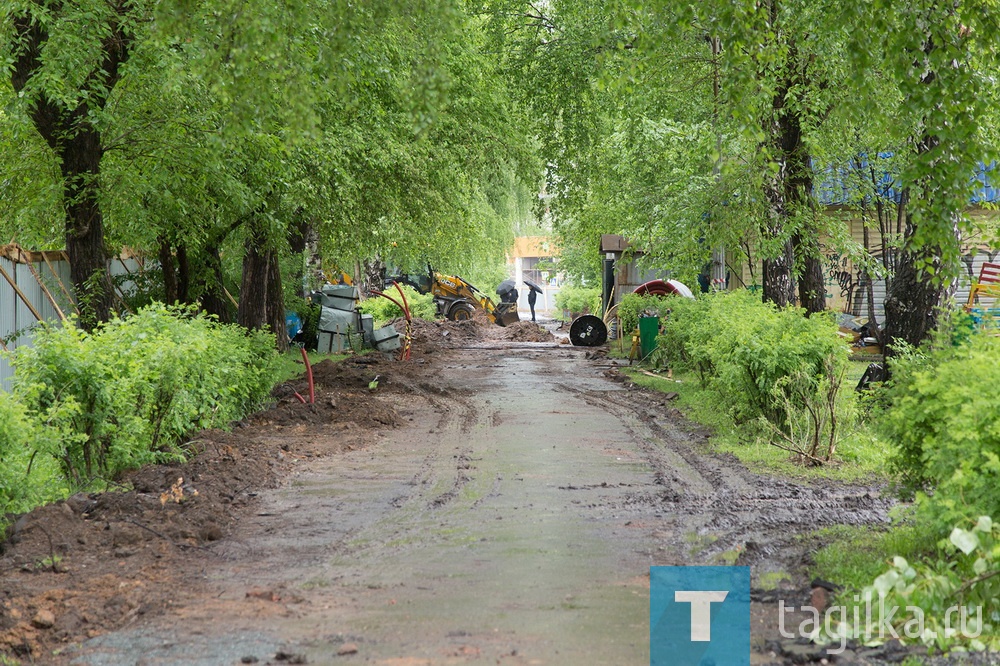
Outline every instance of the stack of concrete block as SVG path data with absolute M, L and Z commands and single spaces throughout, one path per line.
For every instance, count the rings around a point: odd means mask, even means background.
M 326 285 L 321 292 L 317 292 L 312 298 L 322 306 L 318 328 L 318 341 L 317 350 L 322 353 L 338 353 L 360 347 L 374 347 L 380 351 L 389 352 L 400 348 L 399 336 L 394 327 L 388 326 L 375 330 L 373 316 L 365 314 L 360 314 L 356 308 L 359 298 L 358 288 L 350 285 Z

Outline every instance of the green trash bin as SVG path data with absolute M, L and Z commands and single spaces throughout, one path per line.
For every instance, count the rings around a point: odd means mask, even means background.
M 639 328 L 641 355 L 642 359 L 645 359 L 655 350 L 657 343 L 656 339 L 659 333 L 659 317 L 639 317 Z

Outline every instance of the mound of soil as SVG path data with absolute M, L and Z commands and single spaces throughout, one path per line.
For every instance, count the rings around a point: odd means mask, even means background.
M 486 327 L 494 326 L 484 319 L 485 324 L 475 319 L 466 321 L 432 320 L 413 319 L 411 323 L 411 351 L 416 354 L 429 353 L 443 349 L 466 345 L 482 340 L 485 336 Z M 397 319 L 391 323 L 401 335 L 405 334 L 406 324 L 405 319 Z
M 186 464 L 149 466 L 126 474 L 120 481 L 127 490 L 75 495 L 65 501 L 41 507 L 21 517 L 8 532 L 9 538 L 1 545 L 0 574 L 5 582 L 0 597 L 0 651 L 26 658 L 37 658 L 67 642 L 80 641 L 131 623 L 139 616 L 165 608 L 185 592 L 172 585 L 185 553 L 198 552 L 213 558 L 209 544 L 222 538 L 261 489 L 276 486 L 288 461 L 279 443 L 242 435 L 237 432 L 205 431 L 189 446 L 198 453 Z
M 552 333 L 537 324 L 530 321 L 519 321 L 503 328 L 497 327 L 497 332 L 490 336 L 502 340 L 520 342 L 554 342 L 555 338 Z
M 520 321 L 505 327 L 498 326 L 490 322 L 482 312 L 477 310 L 477 316 L 471 320 L 458 322 L 443 320 L 436 321 L 414 320 L 411 325 L 412 353 L 417 354 L 432 353 L 437 350 L 473 344 L 484 341 L 539 342 L 552 342 L 556 339 L 550 332 L 535 323 L 528 321 Z M 391 322 L 402 335 L 405 331 L 406 320 L 399 319 Z

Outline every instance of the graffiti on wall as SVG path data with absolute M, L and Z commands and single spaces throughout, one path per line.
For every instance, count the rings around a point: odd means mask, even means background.
M 852 263 L 848 257 L 835 253 L 829 253 L 823 258 L 826 269 L 827 298 L 831 300 L 834 296 L 832 291 L 839 290 L 839 295 L 844 301 L 844 311 L 853 312 L 854 300 L 860 277 L 855 274 Z
M 967 253 L 961 258 L 970 281 L 974 279 L 978 279 L 978 272 L 976 267 L 985 262 L 993 263 L 1000 254 L 1000 250 L 992 250 L 980 249 L 975 253 Z
M 835 308 L 858 317 L 867 314 L 867 279 L 848 257 L 835 252 L 824 254 L 825 280 L 828 299 Z M 961 303 L 967 297 L 970 283 L 978 277 L 979 270 L 984 262 L 996 262 L 1000 257 L 1000 249 L 992 249 L 974 248 L 963 254 L 962 261 L 965 273 L 960 283 L 956 297 Z M 880 317 L 883 312 L 883 300 L 885 292 L 885 281 L 877 281 L 874 286 L 876 311 Z M 877 250 L 872 254 L 876 260 L 881 260 L 881 251 Z

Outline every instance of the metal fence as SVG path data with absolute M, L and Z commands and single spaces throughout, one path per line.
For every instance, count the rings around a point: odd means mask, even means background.
M 56 322 L 75 312 L 71 290 L 70 267 L 64 251 L 29 252 L 13 245 L 0 248 L 0 343 L 8 351 L 31 345 L 35 329 L 43 322 Z M 111 261 L 110 270 L 112 276 L 128 276 L 140 268 L 138 260 L 131 258 L 116 258 Z M 6 354 L 0 356 L 0 390 L 9 390 L 13 369 Z M 133 288 L 126 277 L 123 289 L 126 294 Z

